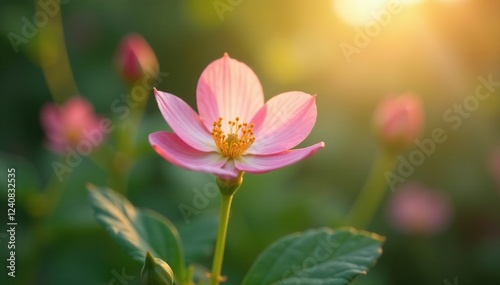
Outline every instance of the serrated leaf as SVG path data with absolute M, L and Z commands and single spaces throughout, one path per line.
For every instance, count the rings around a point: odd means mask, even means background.
M 382 251 L 381 246 L 385 238 L 374 234 L 348 229 L 333 230 L 325 228 L 310 230 L 303 233 L 289 235 L 279 240 L 266 249 L 257 259 L 247 274 L 242 285 L 271 285 L 294 285 L 298 284 L 339 285 L 350 284 L 359 274 L 365 274 L 381 255 Z
M 153 255 L 162 259 L 169 264 L 173 271 L 177 282 L 181 285 L 184 274 L 184 258 L 181 246 L 179 235 L 174 225 L 166 218 L 152 210 L 135 208 L 124 196 L 108 188 L 99 188 L 89 184 L 87 187 L 90 193 L 90 201 L 94 212 L 94 216 L 98 223 L 102 225 L 116 242 L 133 258 L 142 263 L 148 250 Z

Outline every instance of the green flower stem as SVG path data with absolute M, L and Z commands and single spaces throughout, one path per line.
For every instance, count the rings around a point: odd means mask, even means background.
M 128 99 L 129 103 L 128 105 L 129 111 L 128 116 L 124 120 L 120 122 L 117 131 L 117 150 L 113 158 L 110 160 L 109 171 L 110 178 L 109 185 L 113 188 L 124 194 L 126 194 L 128 186 L 128 178 L 133 165 L 133 161 L 137 156 L 137 135 L 149 96 L 147 95 L 141 100 L 134 100 L 133 91 L 136 88 L 144 88 L 142 85 L 143 80 L 141 79 L 131 86 Z
M 383 198 L 388 185 L 385 177 L 385 173 L 392 170 L 395 164 L 395 154 L 391 152 L 383 151 L 379 156 L 373 166 L 367 180 L 364 185 L 348 215 L 345 223 L 356 228 L 363 229 L 367 227 L 378 208 Z
M 131 159 L 125 156 L 121 153 L 117 153 L 110 161 L 108 171 L 109 176 L 108 179 L 108 183 L 109 187 L 125 195 L 127 194 L 128 186 L 128 181 L 131 169 L 132 169 L 132 163 Z
M 223 258 L 229 217 L 231 204 L 233 195 L 226 195 L 221 193 L 221 208 L 220 215 L 219 226 L 216 244 L 215 252 L 213 261 L 212 272 L 210 279 L 210 285 L 216 285 L 220 284 L 220 275 L 222 267 Z
M 43 29 L 37 29 L 38 34 L 37 43 L 33 43 L 36 48 L 38 63 L 42 69 L 44 77 L 51 95 L 55 102 L 62 103 L 72 95 L 79 94 L 78 90 L 71 67 L 65 41 L 63 23 L 61 12 L 51 15 Z M 41 5 L 35 5 L 37 12 L 47 13 Z M 59 6 L 54 9 L 61 9 Z M 56 2 L 55 5 L 60 6 Z
M 132 166 L 132 160 L 121 153 L 116 151 L 110 144 L 102 144 L 95 149 L 92 153 L 90 157 L 93 162 L 99 167 L 105 171 L 107 171 L 107 185 L 111 188 L 123 194 L 126 194 L 127 190 L 128 179 L 130 170 Z
M 193 281 L 194 267 L 191 265 L 187 267 L 185 272 L 184 275 L 185 275 L 183 280 L 184 284 L 189 285 L 193 285 L 194 283 Z
M 147 103 L 149 97 L 149 93 L 139 100 L 136 99 L 133 95 L 134 90 L 138 88 L 144 90 L 144 92 L 150 92 L 150 87 L 146 91 L 142 78 L 130 86 L 130 91 L 128 95 L 128 103 L 129 112 L 127 116 L 121 124 L 120 128 L 121 132 L 118 138 L 118 150 L 123 153 L 128 157 L 133 158 L 135 155 L 135 147 L 138 131 Z

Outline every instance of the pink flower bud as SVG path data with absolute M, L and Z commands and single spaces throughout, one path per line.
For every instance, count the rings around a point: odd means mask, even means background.
M 105 135 L 104 131 L 100 127 L 100 119 L 95 114 L 92 106 L 88 101 L 81 97 L 77 96 L 68 100 L 61 106 L 52 103 L 48 103 L 41 108 L 41 123 L 46 135 L 46 145 L 52 150 L 58 153 L 64 153 L 68 151 L 68 147 L 73 148 L 77 148 L 82 141 L 85 141 L 86 149 L 100 145 L 104 141 Z
M 412 235 L 431 236 L 445 230 L 449 223 L 451 216 L 451 205 L 446 195 L 443 193 L 429 189 L 417 183 L 404 184 L 396 190 L 392 196 L 388 204 L 388 218 L 391 225 L 400 232 L 405 234 Z
M 120 73 L 126 81 L 132 84 L 139 80 L 148 74 L 155 79 L 159 71 L 159 65 L 155 54 L 150 46 L 142 36 L 138 34 L 129 34 L 123 38 L 117 50 L 115 62 Z
M 391 150 L 398 151 L 402 150 L 411 146 L 421 133 L 423 125 L 423 116 L 422 105 L 420 99 L 411 93 L 406 93 L 400 96 L 387 98 L 380 102 L 374 114 L 373 120 L 375 131 L 381 142 L 385 147 Z

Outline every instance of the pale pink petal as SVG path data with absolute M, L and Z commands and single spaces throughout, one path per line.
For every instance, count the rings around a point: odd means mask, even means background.
M 59 133 L 62 131 L 61 124 L 61 119 L 59 107 L 54 104 L 51 103 L 47 103 L 49 104 L 46 104 L 41 108 L 40 115 L 41 124 L 44 129 L 46 133 Z
M 235 159 L 235 165 L 238 170 L 256 174 L 263 173 L 267 172 L 290 165 L 306 158 L 312 155 L 321 148 L 323 148 L 325 144 L 321 142 L 306 148 L 292 150 L 288 150 L 280 153 L 268 155 L 245 155 Z
M 85 129 L 88 125 L 92 124 L 95 119 L 95 115 L 93 107 L 91 103 L 85 99 L 79 96 L 76 96 L 71 98 L 66 101 L 61 109 L 61 114 L 64 125 L 68 128 L 75 129 Z
M 255 141 L 247 151 L 247 153 L 260 155 L 278 153 L 293 148 L 303 141 L 310 133 L 315 123 L 317 114 L 317 110 L 315 102 L 315 97 L 302 92 L 286 92 L 271 98 L 258 112 L 252 120 L 255 125 L 254 131 Z
M 55 152 L 60 153 L 64 153 L 64 148 L 66 144 L 66 139 L 63 127 L 62 126 L 63 121 L 62 121 L 60 113 L 60 109 L 57 105 L 50 103 L 43 105 L 41 110 L 40 115 L 41 124 L 46 136 L 46 140 L 45 143 L 47 147 Z
M 181 99 L 174 95 L 164 92 L 159 91 L 155 89 L 154 92 L 160 110 L 164 118 L 172 129 L 185 143 L 198 150 L 203 151 L 216 151 L 217 148 L 213 139 L 209 131 L 205 127 L 198 116 L 190 106 Z
M 222 168 L 233 173 L 233 175 L 231 176 L 219 175 L 220 178 L 224 179 L 228 179 L 233 178 L 238 175 L 239 171 L 236 167 L 235 164 L 234 159 L 228 159 Z
M 150 143 L 157 153 L 168 161 L 177 166 L 195 171 L 210 173 L 220 176 L 229 177 L 236 177 L 237 173 L 222 168 L 222 167 L 228 159 L 215 152 L 205 152 L 194 149 L 183 141 L 180 137 L 173 133 L 165 132 L 157 132 L 149 135 L 149 139 Z
M 197 88 L 197 103 L 199 114 L 205 125 L 210 131 L 214 127 L 211 125 L 221 117 L 226 122 L 231 121 L 238 117 L 240 118 L 240 122 L 248 122 L 261 107 L 264 103 L 264 98 L 262 88 L 260 82 L 254 72 L 245 64 L 229 57 L 226 53 L 221 59 L 216 60 L 207 66 L 200 77 Z M 226 131 L 226 124 L 223 122 L 223 130 Z
M 102 132 L 99 127 L 101 118 L 98 118 L 95 114 L 92 104 L 83 97 L 75 96 L 66 101 L 64 105 L 60 109 L 61 117 L 61 121 L 60 123 L 64 129 L 63 132 L 67 144 L 76 145 L 80 140 L 85 139 L 84 132 Z

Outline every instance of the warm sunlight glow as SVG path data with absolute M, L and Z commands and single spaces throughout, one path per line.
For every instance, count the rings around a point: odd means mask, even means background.
M 381 12 L 390 10 L 390 7 L 401 7 L 401 5 L 410 6 L 424 1 L 422 0 L 332 0 L 333 8 L 335 12 L 342 20 L 349 24 L 357 26 L 362 26 L 377 17 Z
M 424 1 L 422 0 L 399 0 L 398 2 L 405 5 L 409 5 L 418 4 Z M 389 1 L 391 0 L 387 1 L 385 2 L 391 2 Z
M 437 0 L 438 3 L 447 4 L 462 4 L 468 1 L 466 0 Z

